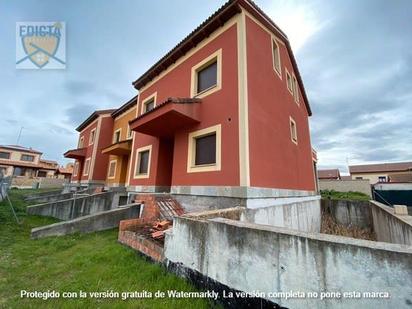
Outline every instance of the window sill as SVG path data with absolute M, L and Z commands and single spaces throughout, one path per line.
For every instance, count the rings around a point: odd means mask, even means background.
M 142 174 L 134 175 L 134 177 L 132 178 L 137 179 L 145 179 L 149 178 L 149 174 L 145 173 L 147 174 Z
M 221 86 L 217 84 L 204 90 L 194 95 L 193 98 L 202 98 L 211 94 L 221 89 Z
M 207 172 L 220 171 L 221 169 L 220 165 L 216 164 L 203 164 L 205 165 L 200 165 L 190 166 L 187 171 L 189 173 L 203 172 Z

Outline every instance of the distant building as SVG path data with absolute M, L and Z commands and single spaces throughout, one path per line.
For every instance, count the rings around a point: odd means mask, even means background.
M 0 173 L 6 176 L 14 176 L 18 177 L 23 176 L 31 178 L 40 177 L 54 178 L 59 165 L 56 161 L 46 160 L 41 158 L 42 154 L 41 152 L 33 149 L 15 145 L 0 145 Z
M 372 185 L 379 182 L 397 182 L 401 179 L 409 179 L 412 172 L 412 162 L 400 162 L 398 163 L 369 164 L 367 165 L 357 165 L 349 166 L 349 171 L 352 179 L 368 179 Z
M 341 178 L 339 169 L 324 169 L 322 170 L 318 170 L 318 179 L 321 180 L 340 180 Z

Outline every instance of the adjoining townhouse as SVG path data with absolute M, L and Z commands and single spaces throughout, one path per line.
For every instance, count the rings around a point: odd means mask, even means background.
M 113 120 L 111 113 L 115 111 L 113 108 L 109 110 L 100 110 L 93 113 L 79 126 L 75 129 L 80 133 L 77 148 L 68 151 L 63 155 L 67 158 L 75 159 L 72 178 L 72 184 L 83 186 L 93 186 L 105 184 L 109 157 L 107 154 L 102 154 L 102 150 L 112 144 Z
M 224 5 L 133 83 L 139 93 L 136 117 L 129 125 L 135 132 L 129 169 L 128 190 L 132 192 L 171 192 L 185 207 L 190 203 L 223 207 L 234 205 L 262 205 L 266 202 L 273 203 L 273 198 L 288 198 L 318 201 L 316 194 L 316 177 L 313 163 L 308 121 L 311 111 L 300 74 L 287 37 L 268 16 L 251 1 L 243 0 L 231 0 Z
M 349 166 L 349 171 L 352 179 L 368 179 L 371 185 L 380 182 L 393 182 L 404 181 L 412 177 L 412 162 L 399 162 L 397 163 L 368 164 L 364 165 L 353 165 Z
M 21 146 L 15 145 L 0 145 L 0 173 L 5 176 L 26 177 L 31 178 L 40 177 L 55 178 L 59 164 L 55 161 L 41 159 L 42 152 Z
M 130 154 L 131 154 L 133 133 L 130 128 L 129 121 L 135 118 L 137 105 L 137 96 L 135 96 L 118 109 L 114 111 L 111 115 L 113 119 L 112 143 L 101 151 L 104 154 L 110 155 L 107 171 L 106 184 L 109 187 L 124 187 L 126 183 L 128 171 Z
M 320 169 L 322 170 L 318 170 L 318 178 L 321 180 L 341 180 L 341 177 L 339 169 Z

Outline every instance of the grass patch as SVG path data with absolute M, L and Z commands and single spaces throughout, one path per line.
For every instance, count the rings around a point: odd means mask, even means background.
M 25 210 L 28 205 L 23 199 L 25 194 L 33 193 L 33 190 L 10 190 L 10 196 L 22 224 L 18 225 L 14 222 L 12 214 L 6 202 L 0 202 L 0 308 L 155 308 L 211 308 L 214 304 L 202 299 L 136 299 L 123 301 L 119 299 L 94 299 L 90 298 L 78 299 L 52 299 L 48 300 L 34 299 L 20 299 L 20 290 L 35 291 L 41 291 L 54 290 L 60 292 L 75 291 L 95 292 L 116 291 L 120 292 L 147 291 L 154 293 L 159 290 L 197 291 L 194 287 L 184 280 L 168 272 L 159 265 L 151 263 L 139 256 L 132 250 L 117 243 L 117 230 L 112 230 L 88 234 L 77 234 L 60 237 L 52 237 L 36 240 L 30 240 L 30 232 L 31 228 L 56 222 L 57 220 L 50 218 L 27 216 Z
M 355 192 L 351 191 L 347 192 L 340 192 L 332 190 L 321 190 L 320 192 L 322 198 L 336 200 L 354 200 L 367 201 L 371 199 L 371 197 L 363 193 L 359 192 Z

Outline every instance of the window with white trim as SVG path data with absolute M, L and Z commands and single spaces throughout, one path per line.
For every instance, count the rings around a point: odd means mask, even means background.
M 293 95 L 293 83 L 292 78 L 289 72 L 286 69 L 286 78 L 287 88 L 292 95 Z
M 274 38 L 273 40 L 272 38 L 272 47 L 273 65 L 274 69 L 279 76 L 280 78 L 281 76 L 281 66 L 280 49 L 279 45 Z
M 81 136 L 79 140 L 78 147 L 79 148 L 83 148 L 84 144 L 84 136 Z
M 295 102 L 299 104 L 299 87 L 297 81 L 297 80 L 294 74 L 292 76 L 293 95 L 295 100 Z
M 33 162 L 35 158 L 34 156 L 25 154 L 22 154 L 21 157 L 21 161 Z
M 152 146 L 150 145 L 138 149 L 136 150 L 137 152 L 135 168 L 134 178 L 138 179 L 141 178 L 149 178 L 150 171 L 151 153 Z
M 113 143 L 117 143 L 120 142 L 121 138 L 121 129 L 119 129 L 115 131 L 114 134 L 113 139 Z
M 292 143 L 293 141 L 296 145 L 298 141 L 297 131 L 297 128 L 295 120 L 291 117 L 290 118 L 290 132 Z
M 127 135 L 127 139 L 131 139 L 132 137 L 132 131 L 130 127 L 130 125 L 128 125 Z
M 95 137 L 96 129 L 92 129 L 94 130 L 91 130 L 89 138 L 89 145 L 92 145 L 94 143 L 95 139 Z
M 74 164 L 73 171 L 73 176 L 77 176 L 78 174 L 79 167 L 79 163 L 77 160 Z
M 90 164 L 91 158 L 87 158 L 85 161 L 84 166 L 84 170 L 83 175 L 86 176 L 89 174 L 90 166 Z
M 117 160 L 113 160 L 109 162 L 108 174 L 108 178 L 111 179 L 115 178 L 117 162 Z
M 222 53 L 221 49 L 220 49 L 194 66 L 192 67 L 191 80 L 191 96 L 201 98 L 221 89 L 221 73 Z
M 188 172 L 195 172 L 216 171 L 221 169 L 221 125 L 217 125 L 215 126 L 196 131 L 189 134 L 188 147 L 188 166 L 187 168 Z

